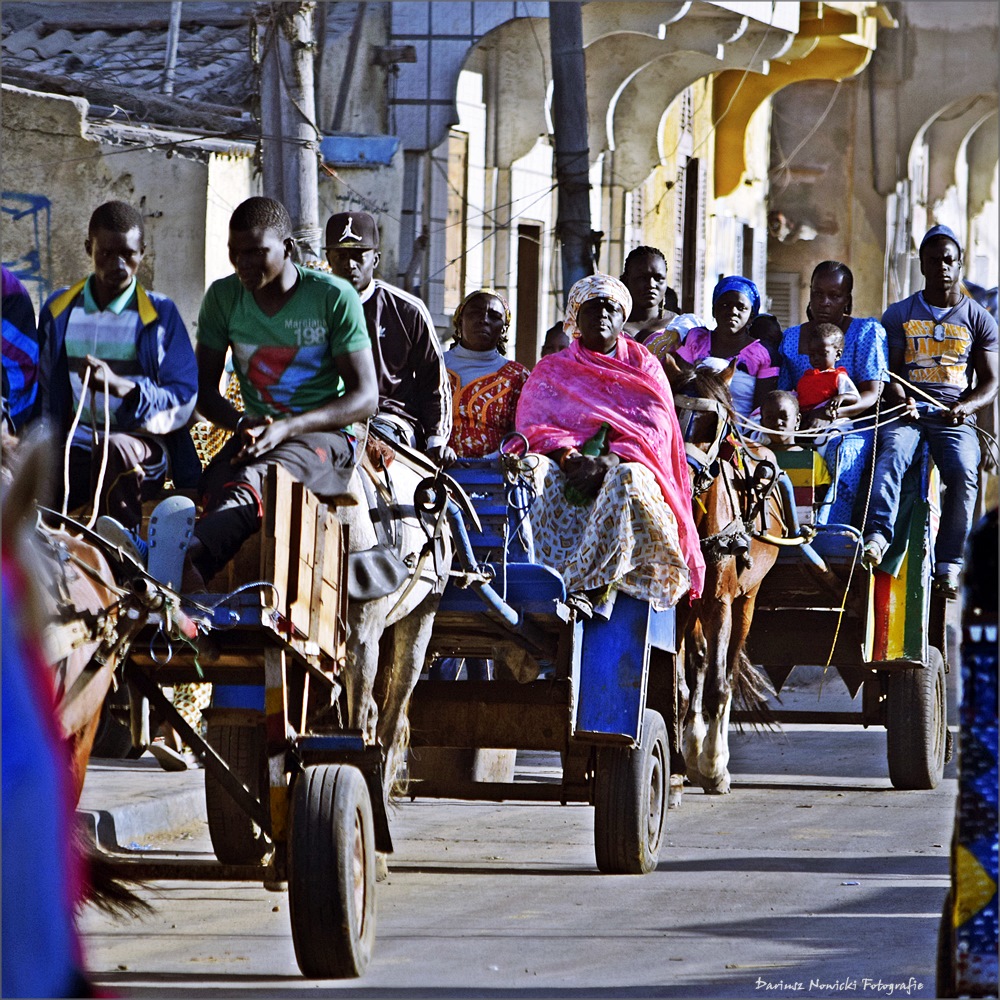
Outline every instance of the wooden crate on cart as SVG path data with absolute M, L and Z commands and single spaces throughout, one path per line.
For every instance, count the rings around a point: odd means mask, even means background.
M 267 469 L 262 498 L 264 517 L 260 533 L 247 541 L 234 559 L 220 572 L 208 588 L 214 592 L 232 592 L 245 585 L 263 581 L 274 586 L 260 590 L 260 604 L 277 609 L 276 627 L 298 653 L 313 662 L 320 660 L 342 664 L 346 649 L 347 585 L 347 529 L 336 518 L 331 508 L 277 464 Z

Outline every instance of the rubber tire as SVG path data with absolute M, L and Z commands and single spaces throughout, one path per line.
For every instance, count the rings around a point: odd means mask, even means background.
M 936 985 L 935 996 L 943 1000 L 957 996 L 954 961 L 955 949 L 953 918 L 953 890 L 949 889 L 943 905 L 942 915 L 938 933 L 936 959 Z
M 666 725 L 660 713 L 647 708 L 644 713 L 641 742 L 638 748 L 604 747 L 598 748 L 595 778 L 595 850 L 597 866 L 601 872 L 612 874 L 647 874 L 655 870 L 664 837 L 669 781 L 669 749 Z
M 367 785 L 361 771 L 349 765 L 318 765 L 307 767 L 294 782 L 288 860 L 288 885 L 291 929 L 297 962 L 304 977 L 321 979 L 360 977 L 371 960 L 375 939 L 375 853 L 372 808 Z
M 912 668 L 890 675 L 886 708 L 887 750 L 890 780 L 896 789 L 927 790 L 937 787 L 943 775 L 947 737 L 946 681 L 942 653 L 935 647 L 929 647 L 928 662 L 924 668 Z
M 205 778 L 206 812 L 211 839 L 217 859 L 224 864 L 245 865 L 263 865 L 274 850 L 270 838 L 250 816 L 237 804 L 206 767 Z M 269 784 L 264 731 L 262 726 L 218 724 L 208 726 L 207 741 L 227 764 L 231 772 L 267 807 L 269 803 Z
M 130 727 L 127 723 L 123 723 L 111 706 L 110 701 L 105 700 L 90 756 L 94 758 L 113 759 L 137 759 L 143 755 L 145 748 L 133 746 Z

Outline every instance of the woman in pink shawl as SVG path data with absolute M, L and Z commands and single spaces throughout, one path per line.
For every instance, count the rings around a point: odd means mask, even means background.
M 579 280 L 570 291 L 563 327 L 573 340 L 567 349 L 540 359 L 521 392 L 515 426 L 542 457 L 538 474 L 544 481 L 530 517 L 540 560 L 562 574 L 575 607 L 599 613 L 616 589 L 651 602 L 659 611 L 673 605 L 688 591 L 696 598 L 703 587 L 705 566 L 691 512 L 691 495 L 684 447 L 669 386 L 659 361 L 641 345 L 619 334 L 631 309 L 631 296 L 623 284 L 612 276 L 599 274 Z M 590 458 L 579 451 L 604 423 L 610 425 L 608 453 Z M 588 500 L 579 506 L 564 496 L 568 483 Z

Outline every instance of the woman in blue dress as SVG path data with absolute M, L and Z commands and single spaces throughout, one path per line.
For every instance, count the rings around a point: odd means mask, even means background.
M 789 327 L 784 333 L 780 349 L 779 389 L 794 390 L 799 379 L 810 366 L 807 348 L 815 326 L 829 322 L 841 328 L 845 337 L 844 352 L 840 361 L 859 390 L 859 398 L 857 404 L 842 407 L 832 416 L 853 419 L 872 411 L 888 378 L 888 349 L 886 332 L 877 318 L 852 317 L 853 273 L 844 263 L 826 260 L 817 265 L 811 277 L 807 322 Z M 826 450 L 827 461 L 835 478 L 836 490 L 833 502 L 820 508 L 816 523 L 854 524 L 854 506 L 864 484 L 864 473 L 871 459 L 874 436 L 870 427 L 860 431 L 846 430 L 842 437 L 832 439 Z

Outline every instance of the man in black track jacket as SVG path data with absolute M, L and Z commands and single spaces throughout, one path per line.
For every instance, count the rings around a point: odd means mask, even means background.
M 368 212 L 335 213 L 327 222 L 325 248 L 328 262 L 334 274 L 349 282 L 361 296 L 378 375 L 379 409 L 376 421 L 403 443 L 423 450 L 434 460 L 439 462 L 452 457 L 448 445 L 452 422 L 450 385 L 439 340 L 431 317 L 424 303 L 414 295 L 374 277 L 379 261 L 379 232 L 375 218 Z

